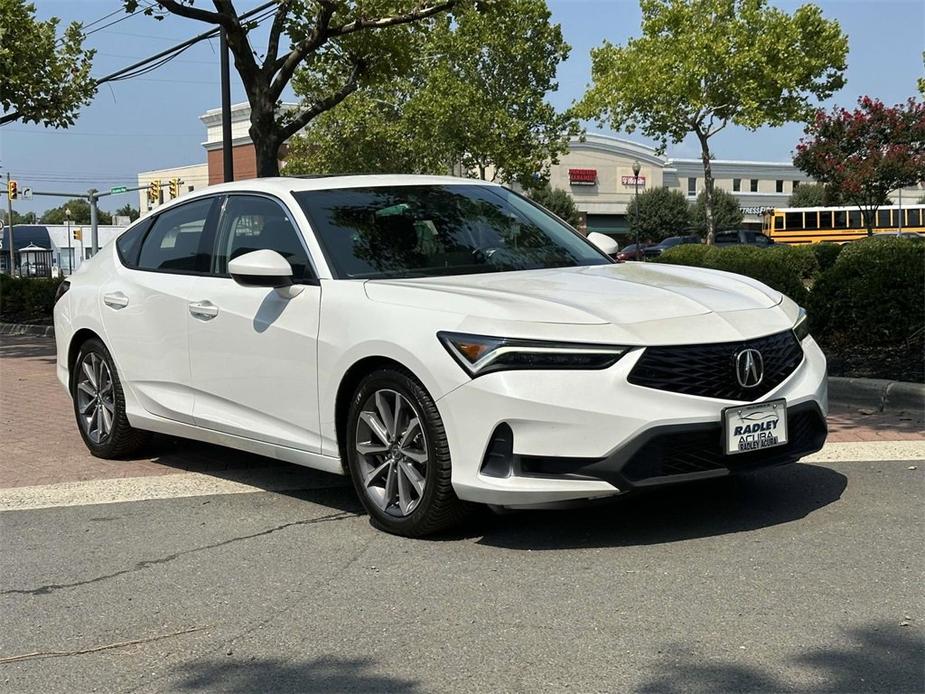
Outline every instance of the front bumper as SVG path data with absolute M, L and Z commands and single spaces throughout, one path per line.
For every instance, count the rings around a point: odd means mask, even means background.
M 811 337 L 803 341 L 804 359 L 788 378 L 760 400 L 787 399 L 791 443 L 768 451 L 727 456 L 722 453 L 720 423 L 722 409 L 739 402 L 674 393 L 630 384 L 626 377 L 643 352 L 636 350 L 605 371 L 499 372 L 471 380 L 438 400 L 453 459 L 452 483 L 460 499 L 502 506 L 534 506 L 609 496 L 636 488 L 725 475 L 741 470 L 792 462 L 820 448 L 824 442 L 827 401 L 825 357 Z

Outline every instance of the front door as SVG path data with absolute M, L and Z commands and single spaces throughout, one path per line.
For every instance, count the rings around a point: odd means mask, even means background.
M 195 392 L 194 417 L 200 427 L 313 452 L 320 452 L 316 360 L 321 290 L 302 238 L 285 207 L 274 198 L 250 194 L 227 195 L 220 217 L 211 276 L 194 278 L 192 290 L 193 299 L 188 317 L 191 373 Z M 299 295 L 288 300 L 272 288 L 240 287 L 227 273 L 227 263 L 241 254 L 267 248 L 281 253 L 293 267 L 293 280 L 306 286 Z
M 155 218 L 152 225 L 146 220 L 124 234 L 117 243 L 120 260 L 116 274 L 101 287 L 101 312 L 107 341 L 123 382 L 130 387 L 145 410 L 158 416 L 193 424 L 193 392 L 188 355 L 188 307 L 192 280 L 197 273 L 208 271 L 209 250 L 214 242 L 211 234 L 218 199 L 210 197 L 169 208 Z

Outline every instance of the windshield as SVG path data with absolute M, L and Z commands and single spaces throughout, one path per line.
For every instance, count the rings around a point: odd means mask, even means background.
M 337 278 L 387 278 L 431 276 L 606 264 L 612 261 L 570 228 L 526 199 L 504 188 L 478 185 L 418 185 L 408 186 L 357 188 L 294 192 L 294 196 L 306 214 Z

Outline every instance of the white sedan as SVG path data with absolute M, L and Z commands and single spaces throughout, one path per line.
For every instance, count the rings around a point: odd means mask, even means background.
M 215 443 L 350 477 L 375 526 L 414 537 L 444 529 L 463 518 L 473 502 L 500 507 L 537 507 L 611 496 L 638 488 L 717 476 L 793 461 L 820 448 L 825 440 L 826 368 L 824 356 L 807 330 L 803 312 L 792 300 L 752 279 L 710 270 L 641 263 L 618 264 L 562 221 L 505 187 L 463 179 L 411 176 L 358 176 L 308 179 L 277 178 L 218 185 L 160 207 L 133 225 L 63 284 L 54 310 L 58 377 L 71 394 L 81 435 L 92 454 L 111 459 L 133 454 L 153 431 Z

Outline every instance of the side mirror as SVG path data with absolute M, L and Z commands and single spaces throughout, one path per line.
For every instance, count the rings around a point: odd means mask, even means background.
M 249 287 L 260 287 L 277 289 L 280 294 L 287 298 L 291 298 L 301 293 L 303 286 L 293 285 L 291 265 L 282 255 L 272 250 L 264 249 L 250 252 L 233 259 L 228 264 L 228 272 L 239 285 Z
M 612 256 L 619 251 L 619 246 L 617 242 L 607 235 L 597 232 L 590 232 L 586 238 L 599 249 L 609 256 Z

